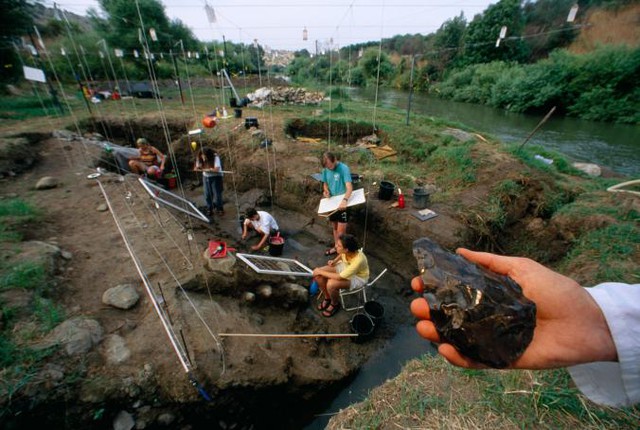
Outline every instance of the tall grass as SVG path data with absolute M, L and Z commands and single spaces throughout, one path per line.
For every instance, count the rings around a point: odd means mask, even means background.
M 19 242 L 22 238 L 22 234 L 16 229 L 16 225 L 34 221 L 40 216 L 40 212 L 28 203 L 20 199 L 9 199 L 7 200 L 0 200 L 0 242 Z

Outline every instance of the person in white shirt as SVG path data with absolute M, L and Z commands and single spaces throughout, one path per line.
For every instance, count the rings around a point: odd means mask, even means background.
M 253 208 L 251 208 L 246 211 L 246 217 L 243 223 L 242 239 L 245 240 L 248 236 L 250 228 L 251 229 L 255 230 L 260 237 L 258 244 L 251 246 L 251 250 L 258 250 L 264 247 L 269 237 L 279 235 L 279 227 L 274 217 L 265 211 L 258 211 Z
M 575 281 L 527 258 L 499 256 L 491 253 L 476 252 L 461 248 L 456 252 L 468 260 L 499 274 L 509 276 L 521 286 L 525 296 L 537 304 L 536 325 L 532 341 L 522 355 L 508 367 L 515 369 L 545 369 L 566 367 L 579 390 L 593 402 L 609 406 L 622 407 L 640 403 L 640 284 L 604 283 L 591 288 L 583 288 Z M 411 304 L 411 311 L 419 320 L 415 328 L 421 336 L 435 343 L 441 342 L 434 324 L 430 319 L 429 306 L 425 298 L 417 298 Z M 437 351 L 454 365 L 467 368 L 481 368 L 486 367 L 462 355 L 451 344 L 441 343 Z M 414 291 L 422 293 L 425 285 L 419 276 L 412 279 L 411 285 Z

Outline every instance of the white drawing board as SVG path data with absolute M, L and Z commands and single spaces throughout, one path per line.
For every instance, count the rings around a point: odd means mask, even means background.
M 321 199 L 318 210 L 318 214 L 325 214 L 329 212 L 335 212 L 338 208 L 345 195 L 346 194 L 343 194 Z M 366 201 L 364 191 L 365 190 L 361 188 L 353 191 L 350 197 L 349 201 L 347 205 L 349 207 L 365 203 Z

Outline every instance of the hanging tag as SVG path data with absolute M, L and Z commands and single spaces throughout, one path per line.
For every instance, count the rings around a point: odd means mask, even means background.
M 574 4 L 571 8 L 566 21 L 569 22 L 574 22 L 576 16 L 579 9 L 579 8 L 578 4 Z

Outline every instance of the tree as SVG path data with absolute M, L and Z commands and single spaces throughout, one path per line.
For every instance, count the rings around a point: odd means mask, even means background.
M 0 69 L 0 79 L 4 82 L 13 79 L 21 74 L 23 70 L 19 66 L 20 60 L 15 50 L 13 43 L 20 37 L 30 32 L 33 25 L 33 21 L 34 5 L 26 0 L 0 0 L 0 42 L 0 63 L 2 66 Z
M 376 48 L 370 48 L 365 51 L 361 59 L 359 60 L 358 65 L 362 71 L 366 80 L 370 82 L 377 80 L 379 75 L 380 81 L 384 81 L 391 77 L 394 70 L 394 68 L 385 52 L 381 52 Z
M 433 38 L 433 54 L 428 56 L 431 60 L 431 77 L 438 79 L 442 77 L 444 70 L 451 66 L 455 66 L 462 49 L 463 40 L 466 32 L 467 22 L 462 11 L 460 15 L 452 19 L 448 20 L 438 29 Z
M 501 0 L 497 3 L 490 5 L 482 14 L 476 15 L 468 27 L 464 41 L 464 53 L 461 61 L 464 65 L 490 62 L 495 60 L 508 61 L 522 61 L 528 58 L 526 44 L 520 39 L 524 25 L 523 13 L 520 4 L 520 0 Z M 507 38 L 501 41 L 500 46 L 496 48 L 496 42 L 503 26 L 507 26 Z
M 130 52 L 134 50 L 141 51 L 140 33 L 143 28 L 146 32 L 145 36 L 152 46 L 151 51 L 167 52 L 175 49 L 175 44 L 181 41 L 185 49 L 195 49 L 199 44 L 190 30 L 178 20 L 170 21 L 165 12 L 164 5 L 158 0 L 139 0 L 135 2 L 128 0 L 98 0 L 103 12 L 103 17 L 94 9 L 89 10 L 89 16 L 97 32 L 105 39 L 109 46 Z M 152 27 L 155 31 L 158 42 L 151 42 L 149 32 Z

